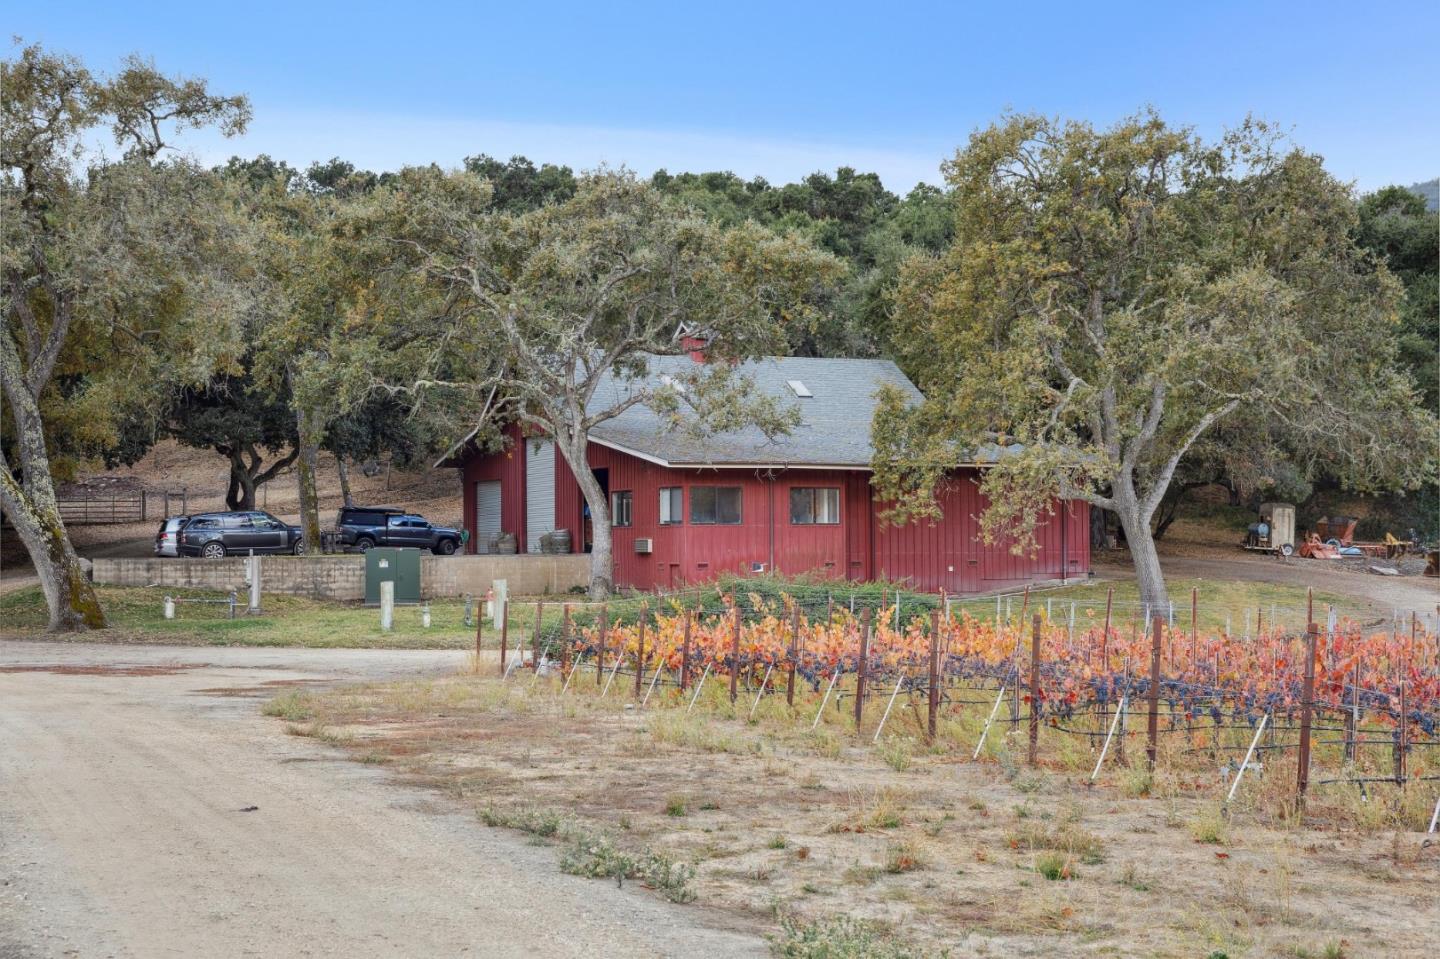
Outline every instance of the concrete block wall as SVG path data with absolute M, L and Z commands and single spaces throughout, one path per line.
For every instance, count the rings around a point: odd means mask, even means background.
M 576 587 L 585 588 L 589 585 L 590 557 L 584 554 L 523 554 L 444 556 L 422 555 L 422 594 L 427 598 L 462 596 L 466 593 L 482 597 L 494 580 L 505 579 L 510 596 L 566 593 Z
M 426 598 L 458 597 L 467 593 L 482 597 L 496 579 L 506 579 L 510 595 L 564 593 L 589 584 L 589 557 L 585 555 L 544 555 L 438 556 L 426 554 L 421 557 L 422 594 Z M 93 578 L 96 583 L 120 586 L 194 588 L 245 593 L 244 558 L 229 557 L 217 560 L 193 558 L 93 559 Z M 262 590 L 276 592 L 337 601 L 358 601 L 364 599 L 365 559 L 359 555 L 319 556 L 265 556 L 262 562 Z

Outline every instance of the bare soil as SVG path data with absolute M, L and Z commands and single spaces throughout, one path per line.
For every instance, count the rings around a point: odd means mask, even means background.
M 638 889 L 559 875 L 551 854 L 512 834 L 480 829 L 469 810 L 440 795 L 398 785 L 382 768 L 353 762 L 316 739 L 283 735 L 283 723 L 260 716 L 259 705 L 275 683 L 399 678 L 453 671 L 462 659 L 454 652 L 141 648 L 0 641 L 0 661 L 24 669 L 0 674 L 0 958 L 99 957 L 608 956 L 764 955 L 764 942 L 707 907 L 674 907 Z
M 1139 799 L 1139 767 L 1108 766 L 1096 788 L 1086 782 L 1095 753 L 1049 729 L 1041 768 L 1023 766 L 1023 732 L 1001 725 L 999 758 L 973 764 L 954 741 L 931 752 L 920 743 L 920 716 L 901 700 L 881 747 L 869 745 L 874 722 L 857 738 L 838 709 L 811 735 L 809 712 L 789 714 L 779 696 L 761 703 L 759 725 L 743 722 L 751 701 L 744 697 L 734 720 L 720 695 L 704 700 L 693 717 L 675 692 L 659 693 L 643 714 L 622 690 L 601 701 L 583 672 L 563 699 L 549 684 L 460 677 L 299 695 L 281 701 L 298 731 L 344 745 L 366 763 L 388 767 L 399 780 L 438 789 L 500 822 L 555 813 L 610 832 L 619 844 L 698 864 L 698 902 L 724 910 L 758 930 L 774 930 L 776 910 L 813 922 L 841 914 L 873 921 L 916 949 L 962 955 L 1193 957 L 1318 955 L 1430 957 L 1440 930 L 1434 883 L 1440 850 L 1415 831 L 1357 828 L 1348 811 L 1359 799 L 1335 789 L 1314 791 L 1307 823 L 1279 820 L 1265 810 L 1295 781 L 1282 764 L 1247 786 L 1226 820 L 1220 816 L 1218 771 L 1203 764 L 1156 776 L 1148 796 Z M 1408 822 L 1414 822 L 1435 791 L 1414 790 Z M 973 743 L 972 727 L 946 733 Z M 1394 789 L 1374 804 L 1401 801 Z

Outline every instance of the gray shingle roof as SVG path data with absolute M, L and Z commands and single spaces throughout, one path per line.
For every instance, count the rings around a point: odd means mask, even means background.
M 870 432 L 880 386 L 894 385 L 919 403 L 922 394 L 890 360 L 775 357 L 740 364 L 738 372 L 753 380 L 756 390 L 800 411 L 801 423 L 789 434 L 769 440 L 755 427 L 699 438 L 669 428 L 664 418 L 640 404 L 591 430 L 591 440 L 673 466 L 770 465 L 868 467 L 872 456 Z M 635 389 L 634 381 L 609 379 L 600 384 L 591 408 L 605 409 Z M 647 382 L 694 369 L 692 359 L 681 357 L 655 357 L 650 361 Z M 802 383 L 814 396 L 801 399 L 790 386 L 791 379 Z

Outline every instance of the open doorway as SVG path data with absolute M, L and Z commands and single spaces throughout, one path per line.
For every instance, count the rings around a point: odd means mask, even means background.
M 581 502 L 581 520 L 583 552 L 589 554 L 593 548 L 593 526 L 589 507 L 582 497 Z M 608 502 L 610 493 L 608 468 L 593 468 L 592 472 L 600 487 L 604 498 Z

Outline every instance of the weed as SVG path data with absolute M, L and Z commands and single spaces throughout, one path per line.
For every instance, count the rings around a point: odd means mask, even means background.
M 479 811 L 480 818 L 487 826 L 509 828 L 545 838 L 553 837 L 560 833 L 565 822 L 562 814 L 554 810 L 547 810 L 529 806 L 501 810 L 489 805 Z
M 595 878 L 614 878 L 620 887 L 625 879 L 640 879 L 673 902 L 686 903 L 694 900 L 695 894 L 691 886 L 696 871 L 693 866 L 675 862 L 652 851 L 634 855 L 620 849 L 609 836 L 577 830 L 571 835 L 571 844 L 562 855 L 559 866 L 564 873 Z
M 1083 829 L 1072 823 L 1056 827 L 1047 827 L 1037 823 L 1023 826 L 1007 835 L 1006 840 L 1011 848 L 1028 851 L 1046 850 L 1064 853 L 1066 858 L 1078 860 L 1086 864 L 1098 864 L 1104 860 L 1104 844 L 1100 837 Z
M 667 799 L 665 807 L 665 814 L 672 817 L 683 817 L 687 815 L 687 806 L 684 797 L 678 796 L 672 796 Z
M 910 768 L 914 754 L 913 743 L 907 739 L 886 740 L 879 748 L 881 756 L 888 765 L 897 772 L 904 772 Z
M 843 874 L 844 881 L 853 885 L 869 886 L 878 880 L 882 874 L 880 867 L 854 865 L 847 868 Z
M 289 692 L 272 699 L 264 705 L 262 711 L 264 715 L 283 719 L 292 722 L 304 721 L 312 718 L 313 714 L 310 705 L 309 697 L 304 694 L 296 692 Z
M 770 839 L 766 846 L 771 849 L 785 849 L 788 843 L 785 837 L 781 835 L 776 835 Z
M 884 868 L 887 873 L 896 874 L 914 871 L 924 868 L 925 863 L 917 846 L 909 841 L 889 845 L 887 849 Z
M 1151 773 L 1143 766 L 1128 767 L 1120 776 L 1119 785 L 1122 793 L 1126 796 L 1132 798 L 1142 798 L 1150 795 L 1154 785 Z
M 1149 892 L 1151 887 L 1147 880 L 1142 877 L 1133 863 L 1127 863 L 1119 881 L 1123 885 L 1139 892 Z
M 829 759 L 838 759 L 842 753 L 842 743 L 838 735 L 826 728 L 821 728 L 812 732 L 809 737 L 810 745 L 819 756 Z
M 780 915 L 781 932 L 772 939 L 775 954 L 783 959 L 921 959 L 925 954 L 914 947 L 895 940 L 887 928 L 876 923 L 843 915 L 807 922 L 791 915 Z
M 1052 881 L 1073 879 L 1077 876 L 1070 857 L 1058 852 L 1046 852 L 1037 856 L 1035 860 L 1035 871 L 1048 880 Z
M 1188 824 L 1191 836 L 1198 843 L 1220 845 L 1226 844 L 1228 839 L 1228 825 L 1219 810 L 1215 809 L 1194 818 Z

